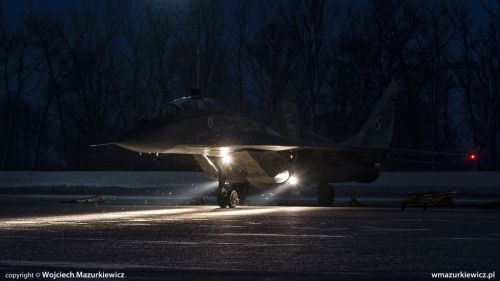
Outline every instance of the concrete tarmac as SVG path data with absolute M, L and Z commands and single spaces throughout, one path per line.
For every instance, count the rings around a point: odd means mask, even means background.
M 0 279 L 12 273 L 67 272 L 123 272 L 126 280 L 235 280 L 313 280 L 400 280 L 431 279 L 431 272 L 491 272 L 500 270 L 500 222 L 500 211 L 471 208 L 429 208 L 426 212 L 419 208 L 412 208 L 402 211 L 397 208 L 375 208 L 291 206 L 246 206 L 235 209 L 220 209 L 215 206 L 124 205 L 110 204 L 64 204 L 49 200 L 17 200 L 10 197 L 0 197 Z M 50 280 L 33 277 L 28 280 Z

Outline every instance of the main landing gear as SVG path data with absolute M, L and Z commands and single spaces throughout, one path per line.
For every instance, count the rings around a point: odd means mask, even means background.
M 318 203 L 322 206 L 332 206 L 334 202 L 335 198 L 335 193 L 333 185 L 325 182 L 323 183 L 319 183 L 317 187 Z
M 225 177 L 219 175 L 219 186 L 217 194 L 217 201 L 218 205 L 222 208 L 227 208 L 225 207 L 234 208 L 239 205 L 244 203 L 249 188 L 248 184 L 244 183 L 236 184 L 229 184 L 225 182 Z

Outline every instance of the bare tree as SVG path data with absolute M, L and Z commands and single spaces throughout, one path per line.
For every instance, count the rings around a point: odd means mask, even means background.
M 151 97 L 152 107 L 153 112 L 156 112 L 156 107 L 164 103 L 170 99 L 169 84 L 173 79 L 174 75 L 174 67 L 172 64 L 172 46 L 175 40 L 177 23 L 177 19 L 173 16 L 180 11 L 173 3 L 168 3 L 160 5 L 152 1 L 148 1 L 144 3 L 145 15 L 147 23 L 146 44 L 145 48 L 148 67 L 147 80 L 146 86 Z
M 30 41 L 24 34 L 18 35 L 8 35 L 3 32 L 4 45 L 2 48 L 3 75 L 4 90 L 9 111 L 7 131 L 0 170 L 4 170 L 12 148 L 16 131 L 16 125 L 19 118 L 19 109 L 22 102 L 23 95 L 29 93 L 32 89 L 29 88 L 32 81 L 34 72 L 36 68 L 35 62 L 30 61 L 29 55 L 30 47 Z
M 141 101 L 141 94 L 144 89 L 143 82 L 145 81 L 141 75 L 144 65 L 146 34 L 146 17 L 144 17 L 144 3 L 137 1 L 130 0 L 120 1 L 114 1 L 110 0 L 108 3 L 108 15 L 112 25 L 116 26 L 127 45 L 127 49 L 124 53 L 128 59 L 127 69 L 125 73 L 130 73 L 131 77 L 125 76 L 130 79 L 127 83 L 127 89 L 129 89 L 129 98 L 131 102 L 130 113 L 122 117 L 133 120 L 142 114 L 140 101 Z
M 323 0 L 309 0 L 307 1 L 291 1 L 283 2 L 280 15 L 283 19 L 293 42 L 297 47 L 296 49 L 300 67 L 299 68 L 301 76 L 300 83 L 300 87 L 306 94 L 307 98 L 301 100 L 308 103 L 309 107 L 308 117 L 309 121 L 307 126 L 314 134 L 315 128 L 316 108 L 321 94 L 324 89 L 324 82 L 326 79 L 326 42 L 328 42 L 332 28 L 327 28 L 333 24 L 337 12 L 337 8 L 327 6 L 327 2 Z M 313 134 L 309 134 L 312 139 Z
M 469 124 L 471 129 L 473 142 L 475 148 L 479 148 L 479 139 L 477 127 L 477 118 L 473 103 L 473 93 L 474 89 L 473 80 L 473 69 L 472 56 L 475 42 L 473 36 L 474 29 L 470 6 L 465 1 L 461 1 L 457 4 L 451 6 L 451 19 L 457 33 L 457 41 L 460 45 L 462 51 L 461 56 L 451 67 L 460 85 L 464 92 L 466 99 L 469 116 Z
M 498 155 L 498 121 L 500 118 L 500 88 L 499 90 L 500 81 L 498 74 L 500 71 L 500 34 L 499 29 L 500 21 L 496 21 L 493 17 L 479 33 L 479 40 L 475 51 L 478 62 L 475 71 L 475 77 L 477 77 L 477 85 L 478 91 L 473 100 L 475 107 L 479 109 L 477 116 L 481 121 L 480 124 L 484 133 L 480 143 L 480 154 L 487 154 L 483 152 L 488 152 L 489 160 L 489 167 L 492 171 L 497 169 Z
M 441 151 L 445 145 L 449 145 L 452 140 L 452 136 L 449 132 L 450 126 L 449 113 L 449 95 L 454 85 L 453 84 L 447 62 L 447 55 L 450 51 L 450 44 L 454 37 L 453 30 L 449 21 L 448 12 L 445 2 L 437 1 L 433 1 L 426 7 L 427 13 L 427 22 L 426 26 L 429 33 L 423 41 L 423 45 L 420 49 L 420 55 L 422 63 L 428 65 L 428 79 L 430 87 L 426 90 L 429 94 L 428 102 L 430 110 L 430 124 L 431 150 Z
M 238 103 L 240 112 L 244 111 L 243 110 L 244 82 L 244 77 L 243 68 L 244 64 L 243 62 L 247 44 L 247 35 L 248 31 L 247 29 L 248 23 L 250 19 L 251 6 L 249 0 L 241 0 L 239 4 L 238 8 L 235 14 L 235 21 L 237 28 L 237 69 L 238 91 Z
M 64 85 L 67 92 L 64 101 L 64 107 L 73 113 L 68 116 L 70 140 L 72 148 L 73 162 L 73 167 L 84 167 L 90 163 L 101 163 L 102 159 L 94 158 L 95 154 L 89 148 L 90 144 L 102 142 L 111 138 L 118 132 L 130 126 L 121 114 L 129 109 L 122 106 L 131 104 L 123 101 L 127 99 L 129 92 L 122 90 L 129 85 L 124 77 L 127 68 L 120 63 L 121 57 L 115 52 L 117 35 L 113 26 L 103 23 L 103 19 L 92 13 L 83 13 L 78 15 L 74 15 L 71 23 L 64 34 L 64 46 L 68 53 L 67 67 L 66 71 L 67 75 Z
M 45 17 L 32 14 L 26 20 L 26 25 L 34 50 L 42 63 L 38 70 L 43 80 L 46 81 L 43 86 L 47 93 L 45 109 L 39 127 L 39 131 L 37 135 L 37 152 L 39 149 L 39 139 L 42 134 L 40 130 L 43 130 L 48 113 L 53 101 L 55 102 L 62 142 L 62 155 L 67 167 L 69 159 L 67 131 L 62 101 L 64 76 L 66 71 L 66 54 L 63 39 L 61 35 L 63 28 L 60 19 L 53 17 Z M 36 153 L 35 158 L 38 158 Z
M 362 103 L 368 99 L 367 93 L 373 89 L 372 82 L 375 78 L 375 69 L 378 53 L 375 44 L 366 37 L 368 33 L 363 27 L 366 15 L 359 11 L 348 7 L 348 11 L 339 22 L 337 36 L 331 36 L 328 44 L 329 48 L 327 55 L 327 74 L 325 79 L 327 86 L 326 90 L 328 94 L 323 100 L 323 105 L 326 106 L 328 113 L 323 115 L 321 119 L 326 119 L 337 120 L 337 122 L 330 122 L 329 126 L 330 131 L 335 133 L 327 136 L 337 141 L 341 141 L 351 136 L 358 130 L 368 113 L 368 109 Z M 323 124 L 317 124 L 321 126 L 326 126 Z
M 262 26 L 252 39 L 248 43 L 248 68 L 251 75 L 250 81 L 253 85 L 253 92 L 259 97 L 264 100 L 268 109 L 266 113 L 259 116 L 267 119 L 274 115 L 284 92 L 287 86 L 294 81 L 297 64 L 297 52 L 285 25 L 285 23 L 277 17 L 277 8 L 270 9 L 262 5 L 259 9 Z

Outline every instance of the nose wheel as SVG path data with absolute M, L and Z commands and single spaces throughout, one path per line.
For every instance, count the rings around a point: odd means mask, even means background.
M 230 208 L 234 208 L 238 206 L 240 202 L 239 196 L 237 190 L 234 189 L 230 191 L 229 196 L 227 196 L 227 206 Z
M 225 182 L 225 178 L 219 175 L 219 187 L 217 195 L 217 202 L 220 208 L 225 208 L 227 207 L 231 208 L 235 208 L 243 202 L 246 196 L 248 189 L 248 185 L 244 184 L 229 184 Z
M 219 190 L 217 198 L 217 202 L 219 206 L 219 207 L 224 208 L 228 207 L 231 208 L 236 208 L 240 203 L 240 196 L 237 190 L 226 186 L 221 190 Z

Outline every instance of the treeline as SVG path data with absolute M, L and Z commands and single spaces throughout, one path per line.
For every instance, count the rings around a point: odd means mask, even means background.
M 117 160 L 101 150 L 91 150 L 89 145 L 109 141 L 132 126 L 140 116 L 157 114 L 170 99 L 187 95 L 197 79 L 197 42 L 200 42 L 200 87 L 203 94 L 227 103 L 247 115 L 264 122 L 277 113 L 280 102 L 293 88 L 298 106 L 299 134 L 303 139 L 341 141 L 359 130 L 391 79 L 396 78 L 399 84 L 398 108 L 393 147 L 442 151 L 481 151 L 479 169 L 498 169 L 499 102 L 500 82 L 500 1 L 410 1 L 392 0 L 352 1 L 298 0 L 270 1 L 217 1 L 213 0 L 157 1 L 110 0 L 106 1 L 85 1 L 63 14 L 35 10 L 28 12 L 20 22 L 9 22 L 5 9 L 0 8 L 0 169 L 106 169 L 123 168 Z

